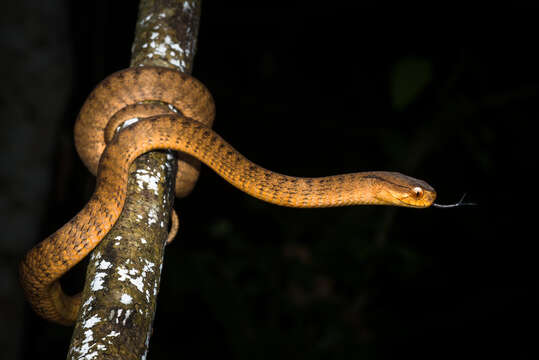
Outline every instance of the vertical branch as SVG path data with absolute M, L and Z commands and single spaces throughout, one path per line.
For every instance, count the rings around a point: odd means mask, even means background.
M 131 66 L 148 65 L 170 67 L 189 74 L 191 73 L 195 54 L 200 15 L 200 1 L 174 1 L 175 7 L 167 7 L 163 4 L 167 1 L 141 1 L 139 11 L 132 56 Z
M 93 252 L 88 267 L 81 308 L 72 338 L 68 359 L 90 358 L 95 359 L 135 359 L 144 358 L 148 350 L 154 316 L 170 213 L 173 205 L 176 164 L 176 156 L 165 152 L 151 152 L 138 158 L 131 167 L 125 206 L 119 219 L 114 227 Z M 141 0 L 140 4 L 132 55 L 131 66 L 154 65 L 167 67 L 190 73 L 194 57 L 200 12 L 200 1 Z

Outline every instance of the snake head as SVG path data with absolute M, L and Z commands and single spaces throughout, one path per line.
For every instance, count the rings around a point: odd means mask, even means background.
M 378 190 L 375 196 L 377 200 L 386 205 L 402 206 L 406 207 L 423 208 L 431 206 L 435 200 L 436 196 L 436 191 L 430 185 L 423 181 L 399 173 L 391 172 L 377 172 L 376 178 L 379 182 Z

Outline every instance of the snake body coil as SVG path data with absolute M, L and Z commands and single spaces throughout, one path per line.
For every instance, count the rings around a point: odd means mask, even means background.
M 398 173 L 374 171 L 315 178 L 299 178 L 274 173 L 249 161 L 210 128 L 214 114 L 213 100 L 205 87 L 192 77 L 170 69 L 154 67 L 138 67 L 124 70 L 111 75 L 97 86 L 83 105 L 75 126 L 75 141 L 80 157 L 93 174 L 97 173 L 96 189 L 86 206 L 66 224 L 29 251 L 20 266 L 21 281 L 26 295 L 35 311 L 46 319 L 68 325 L 75 321 L 80 304 L 80 296 L 69 297 L 63 293 L 58 281 L 62 275 L 87 255 L 101 240 L 113 226 L 121 213 L 125 200 L 129 166 L 135 158 L 146 152 L 156 149 L 171 149 L 182 153 L 182 159 L 188 162 L 180 164 L 177 192 L 183 196 L 196 180 L 197 168 L 193 158 L 200 160 L 237 188 L 259 199 L 279 205 L 293 207 L 326 207 L 350 205 L 388 205 L 414 207 L 429 207 L 433 202 L 437 193 L 427 183 Z M 182 115 L 175 114 L 170 109 L 156 105 L 135 105 L 148 100 L 161 101 L 172 105 L 181 111 Z M 129 117 L 140 117 L 138 122 L 124 128 L 113 136 L 116 127 Z M 190 174 L 186 179 L 185 171 Z

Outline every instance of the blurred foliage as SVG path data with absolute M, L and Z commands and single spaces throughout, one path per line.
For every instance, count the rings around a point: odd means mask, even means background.
M 390 81 L 391 85 L 390 92 L 391 92 L 393 107 L 397 110 L 404 110 L 408 104 L 418 97 L 425 88 L 432 80 L 432 71 L 431 64 L 428 60 L 415 57 L 407 57 L 399 60 L 395 65 L 393 69 Z

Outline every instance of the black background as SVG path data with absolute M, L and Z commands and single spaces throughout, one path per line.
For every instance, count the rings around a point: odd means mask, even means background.
M 247 197 L 206 168 L 190 198 L 175 201 L 181 222 L 180 235 L 167 249 L 149 356 L 154 359 L 218 356 L 223 359 L 324 358 L 450 358 L 460 357 L 531 359 L 537 332 L 537 289 L 534 221 L 537 187 L 534 180 L 538 82 L 536 17 L 531 9 L 495 10 L 373 9 L 325 3 L 291 3 L 283 8 L 280 2 L 248 6 L 208 0 L 203 4 L 198 46 L 193 73 L 211 90 L 217 105 L 216 131 L 247 157 L 269 169 L 295 176 L 320 176 L 367 170 L 393 170 L 423 179 L 436 188 L 440 203 L 456 202 L 465 191 L 478 207 L 420 210 L 371 207 L 307 210 L 282 208 Z M 128 66 L 137 10 L 135 5 L 118 2 L 78 2 L 69 5 L 74 85 L 61 133 L 70 134 L 79 107 L 93 86 L 107 74 Z M 53 187 L 41 239 L 56 229 L 80 209 L 91 194 L 93 180 L 80 162 L 72 144 L 56 146 L 63 154 L 50 166 L 71 171 L 55 171 L 67 188 L 61 191 Z M 72 330 L 40 320 L 27 308 L 23 358 L 45 356 L 64 357 Z M 67 280 L 80 288 L 81 274 L 73 273 Z M 72 194 L 58 202 L 53 195 L 61 192 Z

